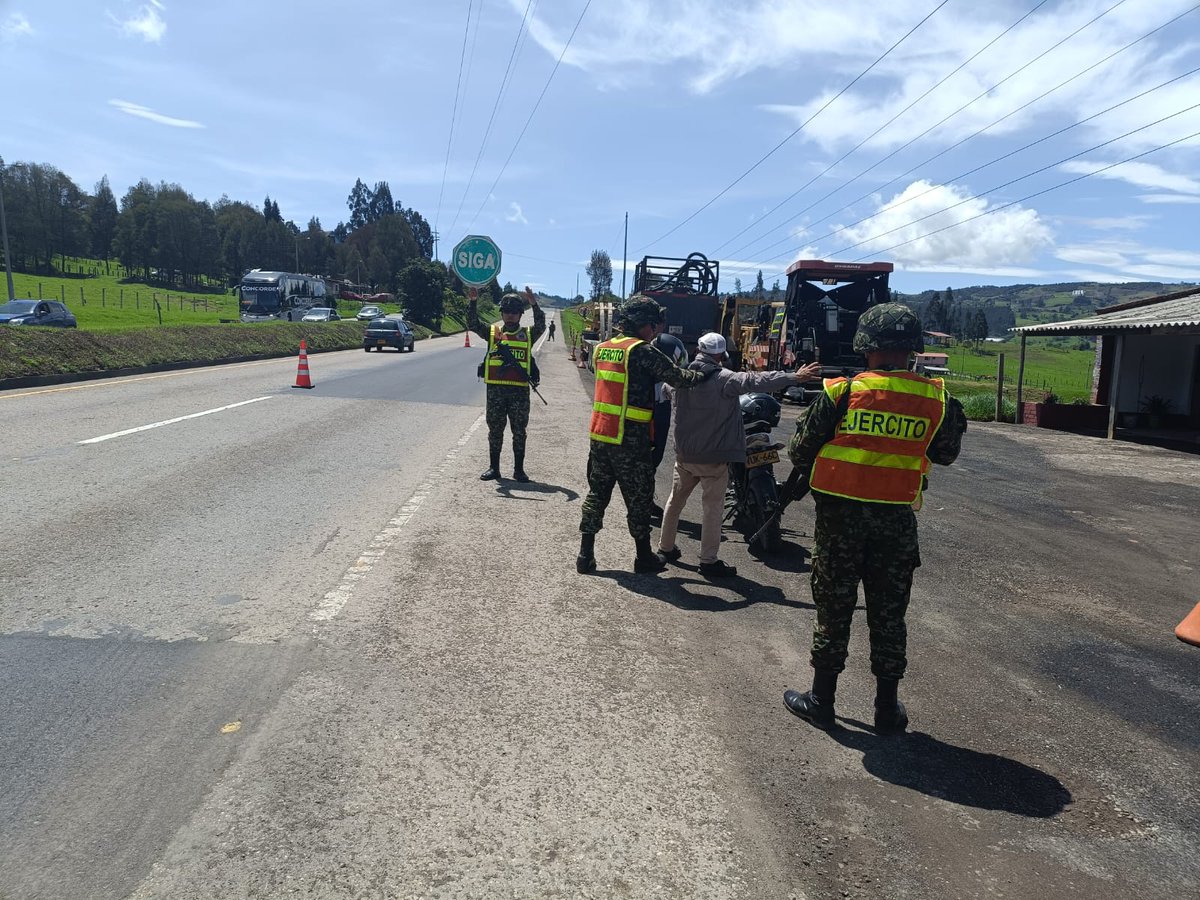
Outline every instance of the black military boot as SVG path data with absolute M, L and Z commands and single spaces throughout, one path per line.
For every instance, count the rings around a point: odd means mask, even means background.
M 513 479 L 520 483 L 527 483 L 531 481 L 529 477 L 525 472 L 523 467 L 524 457 L 524 451 L 518 452 L 514 452 L 514 468 Z
M 874 723 L 876 732 L 880 734 L 896 734 L 904 732 L 908 724 L 908 717 L 905 707 L 897 698 L 897 694 L 899 679 L 887 678 L 878 678 L 876 699 L 874 705 Z
M 581 574 L 586 574 L 596 569 L 596 561 L 594 555 L 594 547 L 595 535 L 585 533 L 581 535 L 581 541 L 580 550 L 576 560 L 577 572 Z
M 490 452 L 490 467 L 483 473 L 479 476 L 480 480 L 487 481 L 500 479 L 499 463 L 500 451 Z
M 789 711 L 819 728 L 826 729 L 833 725 L 835 720 L 834 701 L 838 676 L 837 672 L 819 669 L 814 671 L 814 679 L 812 689 L 803 693 L 793 690 L 785 691 L 784 702 Z
M 667 564 L 652 549 L 650 537 L 636 539 L 637 554 L 634 563 L 634 572 L 640 574 L 655 574 L 665 570 Z

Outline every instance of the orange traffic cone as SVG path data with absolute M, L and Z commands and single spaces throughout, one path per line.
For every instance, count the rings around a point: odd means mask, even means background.
M 464 348 L 469 349 L 471 348 L 470 337 L 470 330 L 466 329 L 464 332 Z
M 311 380 L 309 371 L 305 340 L 302 338 L 300 346 L 297 377 L 296 382 L 292 387 L 299 388 L 312 389 L 314 386 Z
M 1180 640 L 1195 646 L 1200 646 L 1200 603 L 1183 620 L 1175 629 L 1175 634 Z

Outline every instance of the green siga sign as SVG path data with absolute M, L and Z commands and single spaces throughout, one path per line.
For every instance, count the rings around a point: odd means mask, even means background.
M 498 276 L 501 266 L 501 251 L 491 238 L 478 235 L 469 235 L 457 244 L 452 252 L 451 269 L 466 286 L 482 287 L 488 284 Z

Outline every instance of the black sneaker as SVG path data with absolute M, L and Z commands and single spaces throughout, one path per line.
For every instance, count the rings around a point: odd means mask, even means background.
M 727 564 L 719 560 L 712 563 L 701 563 L 699 566 L 699 573 L 706 578 L 720 578 L 737 576 L 737 568 Z
M 578 574 L 586 574 L 595 571 L 596 567 L 596 561 L 594 557 L 581 554 L 577 556 L 576 565 Z
M 818 728 L 826 729 L 833 725 L 835 720 L 835 713 L 832 704 L 823 704 L 809 691 L 803 693 L 793 690 L 787 690 L 784 694 L 784 702 L 789 711 Z
M 908 717 L 904 704 L 897 700 L 894 706 L 875 707 L 874 722 L 876 732 L 880 734 L 897 734 L 902 733 L 906 730 L 908 723 Z
M 682 551 L 677 547 L 670 550 L 661 550 L 657 551 L 658 557 L 665 563 L 677 562 L 682 557 Z
M 657 555 L 651 555 L 649 556 L 639 556 L 635 557 L 634 566 L 634 572 L 640 574 L 652 574 L 659 573 L 665 570 L 667 564 Z

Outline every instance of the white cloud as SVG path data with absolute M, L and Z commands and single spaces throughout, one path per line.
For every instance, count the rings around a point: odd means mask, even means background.
M 157 113 L 147 107 L 126 101 L 116 99 L 108 101 L 110 105 L 127 114 L 161 124 L 177 128 L 200 129 L 206 127 L 201 123 L 191 120 L 175 118 Z
M 119 18 L 110 12 L 109 16 L 120 28 L 127 37 L 139 37 L 149 43 L 160 43 L 167 30 L 167 24 L 161 13 L 165 11 L 165 5 L 157 0 L 151 0 L 148 4 L 140 6 L 135 13 L 123 19 Z
M 1067 246 L 1059 248 L 1055 251 L 1055 256 L 1063 261 L 1092 266 L 1123 267 L 1129 264 L 1129 258 L 1119 251 L 1099 246 Z
M 1074 174 L 1094 175 L 1101 178 L 1124 181 L 1139 187 L 1161 190 L 1185 194 L 1200 194 L 1200 181 L 1189 176 L 1170 172 L 1155 164 L 1136 161 L 1122 164 L 1102 172 L 1100 170 L 1109 164 L 1094 161 L 1076 160 L 1063 163 L 1060 167 L 1063 171 Z
M 884 205 L 870 219 L 847 228 L 836 238 L 851 245 L 835 251 L 835 255 L 850 254 L 857 256 L 887 253 L 890 258 L 907 266 L 958 266 L 980 271 L 1027 263 L 1051 240 L 1051 231 L 1035 210 L 1012 207 L 990 214 L 987 199 L 975 198 L 951 185 L 932 185 L 924 181 L 915 181 Z
M 1059 217 L 1058 221 L 1075 225 L 1079 225 L 1099 231 L 1125 231 L 1142 230 L 1157 217 L 1149 215 L 1130 215 L 1121 216 L 1081 217 L 1065 216 Z
M 28 19 L 22 12 L 12 12 L 0 22 L 0 42 L 7 44 L 12 43 L 20 38 L 33 35 L 34 31 Z
M 509 214 L 505 216 L 506 220 L 514 223 L 528 225 L 528 219 L 524 216 L 521 205 L 514 201 L 510 203 L 510 209 Z
M 1151 204 L 1195 204 L 1200 203 L 1200 196 L 1180 194 L 1150 194 L 1148 195 L 1138 195 L 1138 199 L 1144 203 Z

